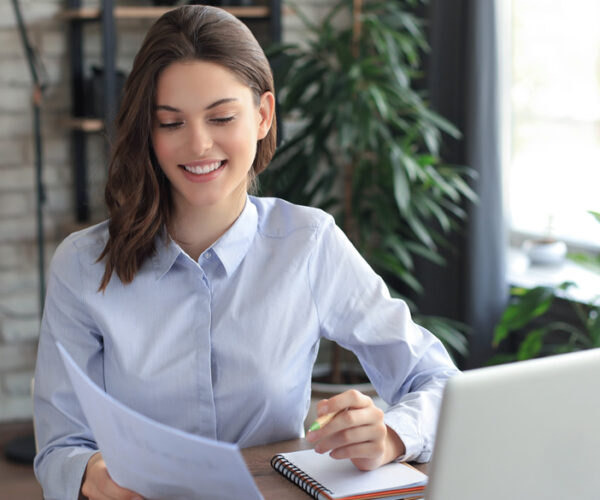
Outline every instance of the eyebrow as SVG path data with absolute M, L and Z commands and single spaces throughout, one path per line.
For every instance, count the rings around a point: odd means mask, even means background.
M 204 110 L 209 110 L 216 107 L 229 102 L 238 101 L 238 98 L 224 98 L 216 101 L 207 106 Z M 167 105 L 157 105 L 155 110 L 164 110 L 174 112 L 181 112 L 181 110 L 177 108 Z

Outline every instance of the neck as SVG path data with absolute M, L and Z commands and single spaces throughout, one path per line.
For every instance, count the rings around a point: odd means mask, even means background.
M 244 207 L 246 199 L 246 194 L 244 190 L 243 196 L 238 196 L 235 203 L 228 202 L 225 207 L 219 204 L 202 207 L 197 207 L 193 210 L 175 206 L 174 215 L 169 230 L 171 236 L 193 260 L 197 260 L 201 254 L 224 234 L 238 218 Z

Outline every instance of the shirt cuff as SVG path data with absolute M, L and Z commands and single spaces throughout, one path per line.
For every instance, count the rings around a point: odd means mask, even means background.
M 45 500 L 77 500 L 80 496 L 80 491 L 83 477 L 88 461 L 98 450 L 81 447 L 68 447 L 70 448 L 55 449 L 49 454 L 44 457 L 35 469 L 38 480 L 42 486 Z M 37 463 L 38 457 L 35 458 Z
M 423 457 L 423 440 L 418 428 L 418 423 L 408 417 L 391 413 L 386 413 L 384 417 L 384 421 L 401 439 L 405 447 L 406 452 L 394 461 L 417 461 L 424 462 L 428 461 L 429 457 Z

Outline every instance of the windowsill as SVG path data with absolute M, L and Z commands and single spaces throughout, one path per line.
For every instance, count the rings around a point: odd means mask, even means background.
M 508 281 L 511 285 L 529 288 L 540 286 L 554 286 L 566 281 L 573 281 L 576 285 L 565 292 L 561 292 L 560 296 L 566 299 L 584 303 L 589 303 L 597 300 L 600 295 L 600 277 L 592 271 L 568 259 L 556 265 L 537 265 L 531 264 L 528 258 L 521 249 L 511 247 L 508 252 Z

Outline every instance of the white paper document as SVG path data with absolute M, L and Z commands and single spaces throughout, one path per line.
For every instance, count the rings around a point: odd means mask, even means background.
M 149 500 L 167 499 L 172 500 L 208 499 L 213 500 L 263 500 L 237 445 L 213 440 L 190 434 L 155 421 L 127 407 L 99 388 L 77 365 L 61 344 L 56 343 L 83 411 L 113 480 L 123 487 L 133 490 Z

